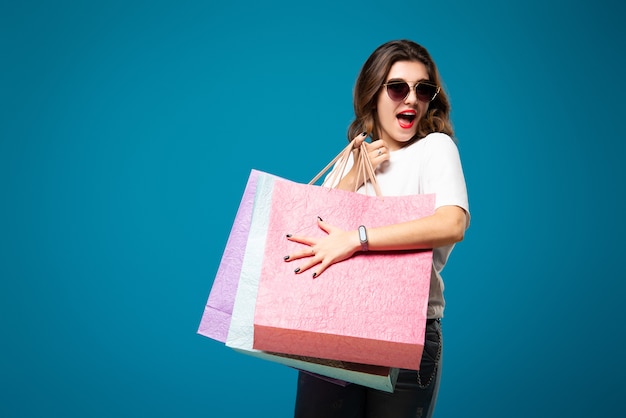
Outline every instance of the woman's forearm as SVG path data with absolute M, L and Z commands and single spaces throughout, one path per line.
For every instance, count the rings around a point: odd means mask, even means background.
M 372 228 L 367 228 L 369 250 L 376 251 L 427 249 L 449 245 L 463 240 L 468 223 L 466 212 L 458 206 L 444 206 L 437 209 L 434 215 L 402 223 Z

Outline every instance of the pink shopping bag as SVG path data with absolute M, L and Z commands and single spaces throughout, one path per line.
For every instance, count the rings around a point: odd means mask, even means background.
M 360 254 L 330 267 L 320 277 L 313 279 L 310 274 L 294 275 L 294 269 L 299 262 L 285 263 L 282 256 L 295 252 L 302 245 L 286 240 L 285 234 L 311 235 L 324 234 L 316 225 L 317 216 L 334 225 L 347 230 L 356 230 L 361 223 L 369 227 L 401 222 L 434 214 L 435 195 L 418 195 L 402 197 L 370 196 L 312 185 L 300 184 L 277 178 L 274 182 L 263 260 L 254 317 L 254 348 L 258 350 L 417 370 L 419 366 L 423 348 L 433 251 L 412 251 L 387 253 L 371 252 Z

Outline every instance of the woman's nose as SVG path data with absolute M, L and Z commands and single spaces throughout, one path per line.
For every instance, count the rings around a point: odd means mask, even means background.
M 413 89 L 410 89 L 409 94 L 406 96 L 405 101 L 406 104 L 413 104 L 417 103 L 418 99 L 417 97 L 417 93 L 415 88 L 411 88 Z

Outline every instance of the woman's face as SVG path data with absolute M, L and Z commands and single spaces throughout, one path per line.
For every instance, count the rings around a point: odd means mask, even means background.
M 399 61 L 393 64 L 385 80 L 385 84 L 394 81 L 406 81 L 411 88 L 407 97 L 400 101 L 393 101 L 389 96 L 385 86 L 380 90 L 377 101 L 377 111 L 378 125 L 381 130 L 381 137 L 387 144 L 390 150 L 397 150 L 413 138 L 416 133 L 418 122 L 426 113 L 429 103 L 417 99 L 414 86 L 417 82 L 429 80 L 427 69 L 423 63 L 415 61 Z

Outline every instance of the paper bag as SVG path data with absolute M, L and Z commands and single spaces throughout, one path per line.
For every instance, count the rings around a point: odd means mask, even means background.
M 258 171 L 252 170 L 250 174 L 221 259 L 199 326 L 198 333 L 205 336 L 221 342 L 226 342 L 240 274 L 251 222 L 258 175 Z
M 370 196 L 312 185 L 301 184 L 278 178 L 273 181 L 271 198 L 264 209 L 267 236 L 254 246 L 264 246 L 264 253 L 254 262 L 262 263 L 254 317 L 254 337 L 253 348 L 264 351 L 418 370 L 423 349 L 433 251 L 366 252 L 331 266 L 320 277 L 313 279 L 310 272 L 298 275 L 293 273 L 300 261 L 286 263 L 282 257 L 303 248 L 302 244 L 290 242 L 285 237 L 286 233 L 312 236 L 326 234 L 316 225 L 317 216 L 344 230 L 356 230 L 360 224 L 372 227 L 407 221 L 434 214 L 435 195 L 419 195 L 400 197 Z M 255 214 L 260 204 L 258 189 L 255 204 Z

